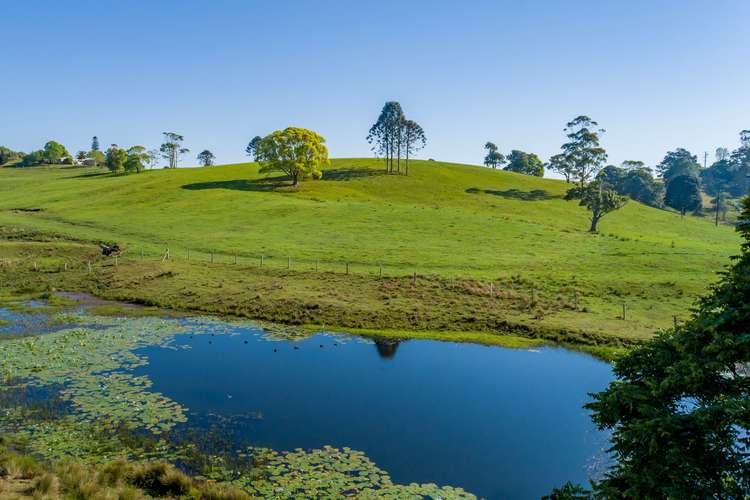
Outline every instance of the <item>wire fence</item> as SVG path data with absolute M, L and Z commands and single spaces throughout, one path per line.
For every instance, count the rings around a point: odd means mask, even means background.
M 136 262 L 173 262 L 190 263 L 200 266 L 216 265 L 233 266 L 244 269 L 254 268 L 262 270 L 307 273 L 331 273 L 393 279 L 408 279 L 416 286 L 422 279 L 439 280 L 449 287 L 463 290 L 473 294 L 502 298 L 522 298 L 529 307 L 564 301 L 567 309 L 586 311 L 583 301 L 585 294 L 578 288 L 568 287 L 563 291 L 552 292 L 522 278 L 519 283 L 506 279 L 492 280 L 462 277 L 447 277 L 442 274 L 419 274 L 416 269 L 410 272 L 404 272 L 404 266 L 387 266 L 379 262 L 369 263 L 315 259 L 295 259 L 290 256 L 283 256 L 261 253 L 257 254 L 217 252 L 202 250 L 165 248 L 161 251 L 139 247 L 115 252 L 110 255 L 99 255 L 84 259 L 62 258 L 30 261 L 32 269 L 39 272 L 64 272 L 75 271 L 96 274 L 99 270 Z M 619 305 L 619 320 L 634 319 L 628 304 L 623 300 Z M 10 259 L 0 260 L 0 266 L 12 265 Z M 673 316 L 674 326 L 678 326 L 678 317 Z

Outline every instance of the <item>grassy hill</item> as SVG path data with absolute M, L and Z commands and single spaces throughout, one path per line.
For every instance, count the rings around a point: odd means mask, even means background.
M 414 160 L 409 177 L 384 175 L 380 161 L 369 159 L 335 159 L 321 181 L 307 181 L 294 191 L 280 178 L 261 176 L 255 163 L 193 169 L 159 170 L 128 176 L 113 176 L 99 169 L 70 167 L 0 168 L 0 226 L 58 233 L 80 240 L 118 242 L 134 257 L 142 252 L 153 261 L 168 247 L 174 257 L 207 261 L 213 251 L 215 263 L 232 263 L 236 254 L 240 265 L 256 265 L 263 254 L 265 265 L 285 270 L 291 257 L 293 271 L 310 271 L 316 268 L 344 273 L 348 262 L 352 275 L 378 274 L 381 263 L 386 276 L 426 275 L 479 281 L 500 280 L 549 298 L 580 293 L 585 311 L 559 310 L 535 321 L 583 330 L 641 337 L 672 322 L 673 315 L 685 316 L 691 302 L 715 280 L 715 275 L 737 251 L 738 239 L 729 226 L 714 227 L 708 219 L 685 217 L 632 202 L 601 220 L 599 235 L 588 234 L 588 213 L 574 202 L 563 201 L 566 183 L 471 166 Z M 618 320 L 623 301 L 628 308 L 627 321 Z

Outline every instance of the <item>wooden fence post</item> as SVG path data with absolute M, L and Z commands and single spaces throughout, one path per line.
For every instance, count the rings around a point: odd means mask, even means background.
M 622 304 L 622 320 L 626 320 L 626 305 L 624 301 Z
M 189 262 L 190 258 L 190 250 L 188 247 L 187 252 L 187 259 Z
M 237 255 L 238 254 L 234 253 L 234 263 L 236 266 L 237 262 Z
M 260 267 L 263 267 L 264 261 L 264 257 L 262 254 L 260 257 Z
M 382 278 L 383 274 L 383 267 L 381 263 L 379 266 L 379 277 Z
M 114 258 L 114 264 L 116 268 L 118 265 L 118 257 L 115 253 Z
M 92 272 L 92 270 L 91 261 L 87 261 L 88 273 L 91 274 Z
M 210 253 L 210 262 L 213 263 L 214 261 L 214 253 L 212 250 Z
M 347 261 L 346 266 L 346 273 L 347 275 L 350 274 L 350 265 Z
M 288 257 L 288 264 L 287 269 L 291 270 L 291 257 Z
M 416 284 L 417 276 L 417 274 L 415 270 L 413 273 L 412 280 L 413 284 Z
M 575 294 L 574 302 L 575 300 L 575 310 L 578 311 L 579 309 L 579 294 L 578 290 L 576 290 L 574 296 Z
M 316 259 L 315 264 L 315 271 L 318 272 L 319 270 L 319 260 Z

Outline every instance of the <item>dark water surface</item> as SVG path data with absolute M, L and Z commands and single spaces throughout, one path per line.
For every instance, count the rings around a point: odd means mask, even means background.
M 190 347 L 186 349 L 151 347 L 136 352 L 147 356 L 150 362 L 136 374 L 146 374 L 154 381 L 154 389 L 172 398 L 195 413 L 194 424 L 209 413 L 238 418 L 230 432 L 257 445 L 283 450 L 329 446 L 361 449 L 396 481 L 460 486 L 484 498 L 537 498 L 568 480 L 584 483 L 602 459 L 607 437 L 595 430 L 582 406 L 588 399 L 587 392 L 602 390 L 612 378 L 611 366 L 588 356 L 550 347 L 533 351 L 429 341 L 375 344 L 351 337 L 320 334 L 301 341 L 266 341 L 254 327 L 235 327 L 236 335 L 178 336 L 173 345 Z

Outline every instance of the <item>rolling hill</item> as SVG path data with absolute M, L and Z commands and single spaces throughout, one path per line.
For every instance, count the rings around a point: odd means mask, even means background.
M 692 301 L 704 292 L 737 249 L 738 239 L 730 226 L 713 227 L 710 220 L 676 214 L 632 202 L 601 220 L 599 235 L 589 235 L 587 210 L 562 199 L 569 185 L 562 181 L 536 178 L 474 166 L 413 160 L 409 177 L 384 174 L 381 161 L 370 159 L 334 159 L 321 181 L 306 181 L 297 189 L 291 189 L 282 178 L 261 176 L 255 164 L 148 171 L 139 175 L 113 176 L 100 169 L 72 167 L 0 168 L 0 226 L 60 234 L 77 240 L 118 242 L 132 257 L 143 251 L 146 258 L 157 259 L 168 246 L 172 255 L 208 261 L 256 263 L 263 254 L 265 265 L 281 269 L 345 271 L 347 263 L 352 274 L 376 275 L 382 266 L 385 276 L 420 274 L 452 279 L 514 280 L 542 294 L 572 296 L 573 288 L 584 297 L 585 312 L 562 310 L 539 320 L 551 325 L 640 337 L 671 323 L 675 315 L 684 317 Z M 618 320 L 625 302 L 628 321 Z

